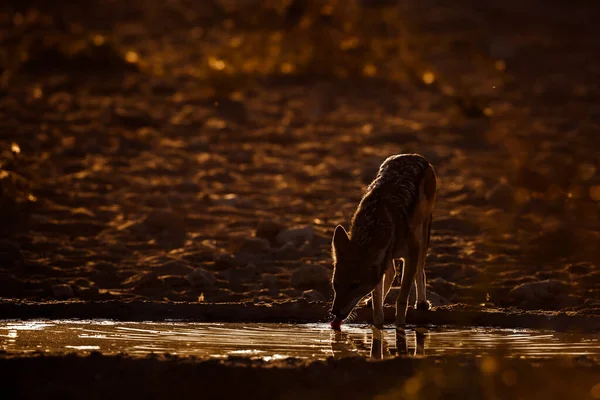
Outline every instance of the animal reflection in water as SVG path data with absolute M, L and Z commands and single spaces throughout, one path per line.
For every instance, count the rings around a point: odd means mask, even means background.
M 365 333 L 364 339 L 360 340 L 342 331 L 336 331 L 331 333 L 331 347 L 334 358 L 350 357 L 359 355 L 368 354 L 371 359 L 380 359 L 405 355 L 421 356 L 425 355 L 425 342 L 429 340 L 429 333 L 427 329 L 420 327 L 415 329 L 415 341 L 414 346 L 409 347 L 406 331 L 400 328 L 395 329 L 395 347 L 390 347 L 385 338 L 381 329 L 372 326 L 371 342 Z

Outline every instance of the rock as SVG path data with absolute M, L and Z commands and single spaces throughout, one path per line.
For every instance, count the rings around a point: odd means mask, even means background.
M 245 237 L 238 240 L 232 240 L 232 248 L 229 250 L 236 251 L 242 251 L 258 253 L 267 251 L 270 249 L 271 245 L 269 241 L 263 238 L 257 237 Z
M 457 289 L 457 285 L 444 279 L 438 277 L 434 279 L 428 280 L 427 284 L 437 293 L 441 294 L 444 298 L 452 298 L 456 293 Z
M 91 265 L 92 269 L 99 272 L 108 273 L 113 274 L 111 273 L 116 273 L 118 270 L 117 265 L 113 263 L 104 261 L 99 261 L 97 262 L 96 262 Z
M 277 276 L 270 274 L 265 274 L 262 278 L 262 283 L 264 288 L 268 289 L 269 295 L 272 296 L 277 296 L 279 293 L 279 281 L 277 277 Z
M 585 263 L 578 263 L 567 266 L 567 269 L 568 273 L 573 274 L 586 274 L 590 272 L 592 270 L 596 269 L 592 264 L 583 262 Z
M 265 239 L 274 244 L 278 235 L 281 232 L 286 228 L 283 224 L 273 221 L 263 220 L 257 225 L 255 233 L 256 237 Z
M 231 268 L 225 271 L 220 274 L 224 279 L 228 280 L 231 285 L 238 286 L 253 281 L 258 276 L 260 272 L 256 265 L 252 264 L 249 264 L 243 267 L 237 267 Z
M 54 296 L 55 297 L 61 299 L 68 299 L 74 297 L 74 293 L 73 289 L 70 285 L 64 284 L 56 284 L 52 286 L 52 292 Z
M 313 289 L 309 289 L 311 290 L 307 290 L 302 293 L 302 297 L 310 301 L 316 301 L 323 302 L 327 301 L 327 300 L 324 295 L 317 291 Z
M 489 204 L 495 207 L 505 210 L 509 210 L 514 206 L 516 197 L 515 190 L 509 185 L 505 183 L 499 183 L 486 193 L 485 197 Z
M 293 243 L 298 246 L 303 244 L 306 242 L 311 242 L 314 235 L 314 231 L 311 225 L 300 227 L 295 227 L 284 230 L 278 233 L 276 237 L 276 243 L 280 245 L 284 245 L 288 243 Z
M 153 269 L 160 275 L 186 275 L 192 272 L 193 268 L 186 264 L 180 261 L 175 260 L 171 260 L 164 264 Z
M 214 267 L 218 270 L 225 270 L 236 266 L 239 265 L 239 264 L 234 256 L 228 253 L 224 253 L 219 255 L 218 255 L 215 261 Z
M 290 281 L 291 286 L 298 289 L 311 289 L 317 287 L 325 286 L 330 284 L 331 272 L 325 267 L 318 265 L 305 265 L 294 270 L 291 276 Z
M 158 278 L 163 282 L 165 287 L 174 289 L 178 289 L 190 286 L 190 283 L 186 277 L 178 275 L 163 275 Z
M 551 300 L 557 296 L 565 293 L 569 286 L 559 280 L 543 280 L 545 281 L 530 282 L 521 284 L 515 287 L 509 292 L 509 296 L 514 299 L 519 301 L 528 302 L 532 301 L 537 302 L 547 300 Z
M 163 288 L 163 282 L 158 279 L 158 274 L 155 272 L 144 272 L 132 276 L 127 279 L 122 283 L 127 287 L 132 287 L 136 289 L 147 289 L 149 288 L 154 289 Z
M 118 286 L 121 282 L 122 278 L 118 275 L 118 269 L 116 265 L 112 263 L 103 261 L 98 261 L 100 262 L 92 263 L 91 266 L 90 279 L 97 284 L 102 287 L 114 287 Z
M 212 288 L 216 282 L 216 278 L 208 271 L 202 268 L 196 268 L 194 271 L 185 276 L 190 285 L 196 288 Z

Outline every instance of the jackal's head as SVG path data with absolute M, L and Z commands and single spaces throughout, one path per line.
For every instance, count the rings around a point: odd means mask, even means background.
M 362 251 L 352 244 L 345 229 L 339 224 L 335 229 L 332 241 L 332 252 L 334 267 L 333 279 L 332 281 L 335 294 L 331 311 L 336 320 L 342 320 L 348 317 L 352 310 L 361 299 L 373 290 L 381 278 L 380 273 L 380 262 L 371 259 L 370 255 Z

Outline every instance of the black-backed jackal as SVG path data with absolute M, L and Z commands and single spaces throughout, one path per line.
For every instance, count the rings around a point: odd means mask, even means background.
M 436 176 L 432 165 L 422 156 L 415 154 L 393 155 L 383 162 L 376 177 L 367 189 L 353 217 L 349 235 L 340 224 L 335 229 L 332 242 L 333 261 L 334 265 L 333 284 L 335 295 L 331 311 L 334 316 L 332 327 L 338 330 L 341 323 L 363 297 L 372 292 L 373 322 L 377 327 L 384 323 L 383 302 L 397 273 L 393 260 L 403 259 L 403 268 L 400 291 L 396 304 L 396 326 L 403 326 L 405 322 L 409 294 L 414 280 L 417 288 L 417 308 L 429 310 L 430 305 L 426 298 L 426 280 L 424 264 L 429 242 L 432 213 L 436 195 Z

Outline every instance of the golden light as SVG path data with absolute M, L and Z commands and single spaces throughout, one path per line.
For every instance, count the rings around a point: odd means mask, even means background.
M 290 74 L 294 72 L 295 70 L 295 65 L 287 62 L 286 62 L 281 65 L 280 69 L 283 74 Z
M 100 35 L 95 35 L 92 40 L 94 44 L 94 45 L 99 46 L 103 45 L 105 43 L 105 39 L 104 36 Z
M 130 63 L 135 63 L 139 61 L 139 57 L 137 53 L 133 51 L 128 51 L 125 56 L 126 61 Z
M 33 97 L 36 99 L 42 98 L 43 92 L 40 87 L 37 87 L 33 89 Z
M 36 202 L 37 201 L 37 197 L 31 194 L 28 195 L 28 200 L 32 202 Z
M 506 64 L 504 60 L 497 60 L 495 63 L 495 68 L 499 71 L 504 71 L 506 68 Z
M 590 393 L 592 398 L 596 399 L 600 399 L 600 383 L 598 383 L 591 388 Z
M 485 107 L 483 111 L 484 113 L 484 115 L 488 116 L 486 117 L 491 117 L 493 114 L 493 110 L 489 107 Z
M 349 37 L 351 38 L 344 39 L 340 44 L 340 48 L 343 50 L 348 50 L 353 49 L 359 46 L 359 39 L 356 37 Z
M 13 142 L 11 145 L 11 151 L 16 154 L 19 154 L 21 151 L 20 147 L 17 143 Z
M 412 395 L 416 394 L 419 392 L 423 385 L 423 383 L 420 377 L 416 376 L 415 376 L 406 380 L 406 382 L 404 386 L 404 390 L 407 394 Z
M 425 84 L 429 85 L 435 82 L 435 76 L 432 72 L 428 71 L 423 74 L 422 79 Z
M 225 69 L 226 65 L 224 61 L 213 56 L 209 57 L 208 62 L 209 65 L 212 69 L 221 71 Z
M 486 373 L 487 374 L 492 374 L 496 372 L 498 368 L 497 362 L 496 361 L 493 357 L 487 356 L 482 360 L 481 367 L 482 372 Z
M 363 71 L 364 75 L 367 76 L 373 76 L 377 74 L 377 68 L 372 64 L 368 64 L 364 66 Z
M 600 201 L 600 185 L 595 185 L 590 188 L 589 193 L 591 198 L 596 201 Z
M 243 39 L 241 36 L 234 36 L 229 40 L 229 44 L 230 46 L 235 48 L 239 47 L 242 43 Z

